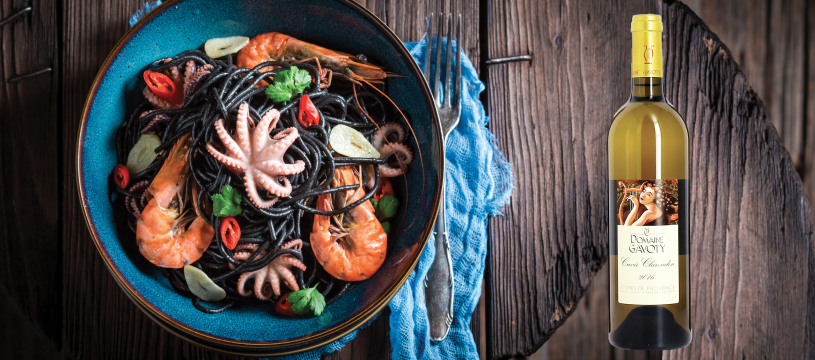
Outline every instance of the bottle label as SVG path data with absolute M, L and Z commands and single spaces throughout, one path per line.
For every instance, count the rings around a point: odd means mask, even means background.
M 685 205 L 680 202 L 680 186 L 685 185 L 676 179 L 652 179 L 650 180 L 618 180 L 613 194 L 616 199 L 617 219 L 616 233 L 617 273 L 617 298 L 619 303 L 637 305 L 651 305 L 674 304 L 679 302 L 679 252 L 686 253 L 686 249 L 681 249 L 679 207 Z
M 651 31 L 637 31 L 632 33 L 632 78 L 643 77 L 663 77 L 662 45 L 661 36 L 661 32 Z

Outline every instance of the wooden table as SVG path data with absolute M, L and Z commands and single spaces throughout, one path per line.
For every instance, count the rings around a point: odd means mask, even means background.
M 815 42 L 815 1 L 795 0 L 772 5 L 766 0 L 753 0 L 745 7 L 726 5 L 738 15 L 721 15 L 726 0 L 690 4 L 714 21 L 736 43 L 737 57 L 683 4 L 643 0 L 610 3 L 606 1 L 466 0 L 361 0 L 405 41 L 417 41 L 424 32 L 423 17 L 434 11 L 461 13 L 465 20 L 466 50 L 488 87 L 483 97 L 498 144 L 513 166 L 517 186 L 504 217 L 492 218 L 484 293 L 471 323 L 482 359 L 531 355 L 555 334 L 533 358 L 657 358 L 662 354 L 613 351 L 606 341 L 608 274 L 603 265 L 607 260 L 606 187 L 606 131 L 614 112 L 627 99 L 630 38 L 628 23 L 634 13 L 655 12 L 664 15 L 667 95 L 687 120 L 692 144 L 693 180 L 692 267 L 694 343 L 686 349 L 663 354 L 669 358 L 727 357 L 802 358 L 815 356 L 815 245 L 809 204 L 800 177 L 815 191 Z M 95 250 L 81 214 L 75 175 L 75 151 L 80 113 L 92 81 L 106 55 L 128 28 L 127 20 L 144 0 L 7 0 L 0 5 L 0 19 L 30 5 L 34 10 L 0 29 L 2 80 L 50 67 L 52 72 L 0 86 L 0 289 L 0 358 L 116 358 L 208 359 L 224 357 L 183 342 L 154 324 L 120 291 Z M 388 316 L 381 316 L 339 352 L 324 358 L 387 358 L 390 354 Z M 486 66 L 487 59 L 531 53 L 535 60 Z M 744 38 L 738 27 L 745 16 L 756 29 Z M 758 84 L 767 105 L 746 84 Z M 736 63 L 747 64 L 747 80 Z

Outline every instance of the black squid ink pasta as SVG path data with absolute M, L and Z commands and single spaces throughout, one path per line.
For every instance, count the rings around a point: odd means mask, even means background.
M 112 187 L 112 198 L 128 219 L 128 225 L 134 230 L 146 203 L 146 191 L 159 172 L 176 142 L 188 133 L 191 138 L 186 157 L 191 175 L 184 196 L 193 200 L 186 214 L 197 213 L 214 229 L 214 237 L 199 259 L 189 264 L 199 269 L 227 293 L 225 299 L 205 305 L 190 291 L 182 268 L 159 268 L 176 291 L 190 297 L 194 306 L 202 312 L 210 314 L 221 312 L 237 304 L 259 302 L 254 296 L 242 295 L 238 285 L 241 275 L 262 269 L 281 256 L 288 255 L 303 263 L 307 269 L 291 268 L 299 289 L 317 287 L 327 306 L 347 293 L 357 283 L 337 279 L 320 266 L 308 238 L 314 215 L 338 216 L 371 199 L 380 187 L 380 165 L 388 163 L 388 159 L 337 156 L 328 143 L 333 126 L 343 125 L 354 128 L 371 143 L 379 128 L 389 122 L 388 116 L 395 114 L 392 105 L 381 95 L 351 81 L 334 80 L 330 87 L 320 83 L 326 78 L 323 70 L 307 62 L 287 62 L 267 61 L 248 69 L 236 67 L 231 54 L 215 60 L 198 50 L 189 50 L 167 59 L 157 60 L 148 67 L 150 71 L 176 73 L 187 71 L 183 78 L 196 78 L 184 87 L 185 99 L 180 107 L 156 110 L 146 99 L 122 122 L 116 134 L 116 156 L 119 164 L 125 164 L 131 151 L 147 128 L 161 139 L 161 145 L 155 149 L 157 156 L 144 170 L 130 174 L 129 188 Z M 279 198 L 270 208 L 259 208 L 247 194 L 244 180 L 231 171 L 207 150 L 207 143 L 220 141 L 214 124 L 220 119 L 234 119 L 241 104 L 248 104 L 249 119 L 256 126 L 264 114 L 273 108 L 281 113 L 277 125 L 269 133 L 272 138 L 285 129 L 296 128 L 299 135 L 282 157 L 287 165 L 302 161 L 305 166 L 303 171 L 286 177 L 292 188 L 289 196 Z M 294 66 L 308 72 L 314 80 L 303 90 L 319 113 L 319 123 L 303 128 L 298 120 L 299 94 L 288 101 L 274 102 L 264 92 L 266 85 L 273 83 L 275 75 Z M 227 247 L 220 231 L 222 218 L 214 214 L 209 203 L 227 184 L 241 194 L 242 212 L 234 217 L 240 225 L 240 239 L 232 251 Z M 316 201 L 319 195 L 332 194 L 364 187 L 360 185 L 330 186 L 335 169 L 349 167 L 362 174 L 362 179 L 373 179 L 359 200 L 333 210 L 317 210 Z M 234 121 L 224 121 L 225 128 L 232 135 L 236 130 Z M 300 238 L 301 246 L 285 248 L 284 243 Z M 197 76 L 191 69 L 207 69 L 207 73 Z M 260 72 L 266 67 L 275 67 L 272 71 Z M 269 300 L 276 301 L 280 298 L 276 295 Z

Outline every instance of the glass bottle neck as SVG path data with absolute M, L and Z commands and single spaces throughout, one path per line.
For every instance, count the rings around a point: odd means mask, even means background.
M 660 102 L 664 101 L 663 78 L 657 77 L 637 77 L 632 78 L 631 95 L 630 101 L 634 102 L 647 101 L 651 101 Z

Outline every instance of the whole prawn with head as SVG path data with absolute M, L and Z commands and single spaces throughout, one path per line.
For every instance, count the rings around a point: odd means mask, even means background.
M 624 194 L 632 204 L 631 210 L 623 223 L 622 219 L 624 202 L 621 202 L 618 217 L 621 221 L 621 225 L 634 226 L 643 226 L 660 218 L 663 214 L 663 210 L 659 208 L 656 203 L 656 192 L 654 188 L 647 183 L 643 183 L 639 188 L 626 188 Z M 647 209 L 637 218 L 639 212 L 640 203 Z M 628 195 L 629 192 L 634 194 Z M 639 196 L 635 195 L 639 192 Z
M 315 215 L 312 232 L 310 237 L 312 248 L 317 259 L 327 272 L 336 278 L 345 281 L 361 281 L 370 278 L 380 267 L 384 261 L 387 247 L 387 237 L 381 224 L 374 214 L 374 208 L 368 200 L 342 214 L 333 216 Z M 317 209 L 323 211 L 332 211 L 335 207 L 340 208 L 360 200 L 365 193 L 361 185 L 354 189 L 339 192 L 332 198 L 331 194 L 320 195 L 317 200 Z M 332 183 L 333 187 L 361 184 L 360 173 L 347 167 L 336 168 Z
M 140 253 L 149 261 L 158 266 L 168 268 L 180 268 L 198 260 L 209 246 L 214 236 L 214 229 L 197 212 L 197 196 L 186 196 L 196 191 L 188 186 L 190 172 L 188 157 L 191 140 L 190 133 L 178 139 L 158 173 L 147 190 L 147 196 L 151 198 L 138 219 L 136 233 L 136 238 Z M 193 198 L 193 210 L 188 206 L 184 207 L 189 198 Z
M 356 83 L 358 79 L 373 83 L 380 83 L 389 75 L 381 67 L 367 63 L 367 58 L 363 55 L 356 56 L 336 51 L 299 40 L 287 35 L 275 32 L 271 32 L 258 35 L 251 39 L 248 44 L 237 53 L 237 67 L 250 69 L 264 62 L 271 61 L 288 62 L 292 64 L 315 60 L 323 82 L 330 82 L 332 72 L 349 80 Z M 276 67 L 265 67 L 259 71 L 263 72 L 272 70 Z

